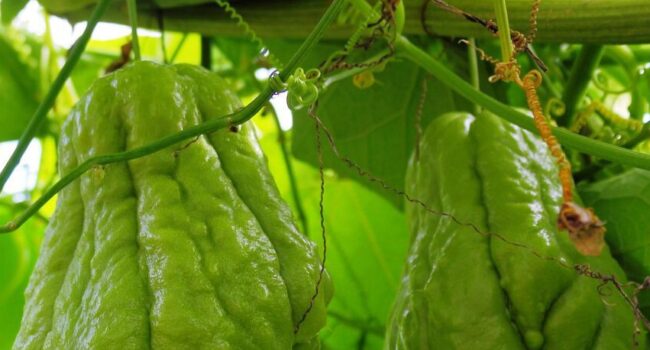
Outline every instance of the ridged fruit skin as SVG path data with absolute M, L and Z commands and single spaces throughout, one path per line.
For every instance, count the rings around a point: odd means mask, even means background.
M 570 268 L 574 264 L 589 264 L 594 271 L 613 273 L 623 282 L 626 278 L 607 250 L 599 257 L 583 257 L 575 250 L 566 233 L 556 230 L 556 218 L 562 198 L 556 165 L 545 145 L 538 137 L 488 113 L 475 117 L 462 112 L 442 115 L 430 123 L 421 141 L 419 159 L 412 159 L 407 174 L 406 190 L 432 209 L 450 214 L 463 223 L 470 223 L 481 232 L 497 233 L 506 240 L 527 246 L 522 248 L 504 242 L 493 235 L 478 234 L 471 226 L 458 224 L 448 217 L 431 214 L 418 205 L 408 202 L 406 208 L 411 237 L 411 243 L 401 287 L 387 328 L 386 349 L 572 349 L 631 349 L 633 336 L 633 316 L 630 308 L 615 290 L 607 288 L 604 296 L 599 295 L 597 288 L 600 282 L 577 274 Z M 555 258 L 569 266 L 565 268 L 535 255 Z
M 58 196 L 57 208 L 46 231 L 39 259 L 26 293 L 27 301 L 21 328 L 13 349 L 288 349 L 316 344 L 317 331 L 325 324 L 326 305 L 332 293 L 327 274 L 311 313 L 298 334 L 294 336 L 294 327 L 310 303 L 320 268 L 320 261 L 314 245 L 297 230 L 289 208 L 279 195 L 251 125 L 244 124 L 238 132 L 221 130 L 128 162 L 120 162 L 92 169 L 64 189 Z M 65 174 L 90 157 L 134 149 L 209 119 L 226 115 L 239 109 L 241 104 L 222 79 L 202 68 L 188 65 L 164 65 L 148 62 L 136 62 L 96 81 L 75 107 L 64 124 L 59 147 L 60 174 Z

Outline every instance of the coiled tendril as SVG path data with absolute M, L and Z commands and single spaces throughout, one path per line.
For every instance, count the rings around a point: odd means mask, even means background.
M 250 37 L 250 40 L 256 44 L 258 49 L 260 52 L 267 51 L 267 55 L 268 59 L 273 66 L 279 69 L 282 68 L 282 63 L 270 52 L 268 50 L 261 39 L 244 19 L 230 3 L 226 0 L 214 0 L 236 23 L 239 27 L 243 29 L 244 33 Z

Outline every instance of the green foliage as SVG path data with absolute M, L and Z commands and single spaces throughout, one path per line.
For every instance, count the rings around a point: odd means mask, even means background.
M 622 265 L 630 279 L 643 283 L 645 276 L 650 276 L 650 214 L 650 172 L 642 170 L 634 169 L 607 179 L 580 187 L 580 193 L 586 205 L 593 207 L 600 217 L 606 224 L 607 231 L 606 239 L 612 250 L 612 254 Z M 643 293 L 642 300 L 645 314 L 650 316 L 650 295 Z
M 330 305 L 327 326 L 321 333 L 322 349 L 381 349 L 390 306 L 395 298 L 409 242 L 404 215 L 401 211 L 403 199 L 357 173 L 335 157 L 323 135 L 326 185 L 324 216 L 328 242 L 327 266 L 335 285 L 335 295 Z M 340 152 L 396 189 L 403 189 L 407 161 L 415 147 L 418 131 L 416 120 L 420 117 L 422 130 L 438 116 L 449 111 L 470 111 L 474 107 L 454 93 L 446 80 L 438 80 L 425 73 L 417 64 L 405 60 L 403 52 L 385 64 L 366 71 L 375 80 L 365 90 L 354 84 L 354 70 L 326 77 L 326 86 L 320 93 L 318 115 L 331 132 Z M 582 187 L 585 198 L 606 222 L 609 230 L 607 237 L 614 253 L 632 279 L 639 281 L 649 274 L 650 264 L 646 258 L 647 229 L 647 172 L 633 171 L 607 179 L 613 172 L 600 171 L 600 160 L 581 157 L 586 166 L 573 169 L 591 172 L 584 177 L 590 180 L 595 172 L 604 181 Z M 0 141 L 17 139 L 59 68 L 57 58 L 65 58 L 67 48 L 54 48 L 53 52 L 42 43 L 46 38 L 17 40 L 0 33 Z M 17 329 L 22 311 L 22 289 L 34 263 L 44 224 L 38 219 L 33 219 L 21 230 L 0 238 L 0 308 L 0 313 L 0 350 L 8 349 Z M 619 106 L 631 95 L 630 111 L 639 120 L 650 108 L 650 74 L 640 68 L 650 62 L 649 46 L 630 46 L 633 53 L 622 68 L 616 58 L 606 52 L 598 74 L 602 81 L 589 83 L 587 98 Z M 284 137 L 291 146 L 300 197 L 307 213 L 309 230 L 312 240 L 320 243 L 319 178 L 314 124 L 304 108 L 294 115 L 294 127 Z M 258 68 L 272 68 L 268 58 L 260 55 L 259 47 L 247 37 L 228 37 L 220 32 L 212 41 L 213 67 L 245 101 L 258 93 L 263 84 L 254 77 Z M 130 39 L 126 37 L 108 41 L 91 41 L 49 118 L 48 131 L 57 138 L 60 117 L 92 84 L 119 55 L 120 47 Z M 535 48 L 550 68 L 540 92 L 544 101 L 564 90 L 579 45 L 536 44 Z M 143 58 L 159 62 L 168 59 L 181 43 L 175 62 L 199 63 L 200 35 L 165 32 L 166 55 L 162 54 L 161 38 L 140 36 Z M 211 2 L 206 0 L 157 0 L 139 3 L 144 10 L 140 23 L 155 28 L 157 12 L 149 8 L 153 3 L 166 8 L 165 28 L 187 28 L 186 24 L 210 26 L 203 18 L 206 6 L 172 11 L 172 7 Z M 285 200 L 295 205 L 278 145 L 279 136 L 270 118 L 255 117 L 271 170 Z M 464 47 L 452 41 L 422 37 L 408 38 L 465 80 L 469 71 Z M 512 84 L 488 84 L 486 77 L 492 72 L 488 64 L 479 64 L 481 91 L 511 106 L 525 106 L 522 91 Z M 309 52 L 302 65 L 305 71 L 317 67 L 334 52 L 343 49 L 346 40 L 323 41 Z M 269 50 L 285 64 L 302 42 L 296 39 L 263 38 Z M 41 0 L 55 10 L 70 11 L 86 6 L 93 1 Z M 24 4 L 25 0 L 1 0 L 2 20 L 6 24 Z M 52 183 L 53 169 L 41 169 L 37 186 L 31 193 L 35 197 Z M 315 6 L 300 3 L 300 27 L 311 28 Z M 4 198 L 8 207 L 0 210 L 1 225 L 14 216 L 22 206 Z M 107 19 L 126 22 L 121 3 L 116 2 L 106 15 Z M 486 40 L 477 45 L 493 55 L 499 52 L 499 47 Z M 56 161 L 55 151 L 47 151 L 41 163 L 51 167 Z M 372 56 L 386 47 L 373 51 L 354 50 L 354 58 Z M 74 20 L 84 20 L 88 10 L 82 9 L 71 15 Z M 647 315 L 650 308 L 650 296 L 640 295 Z M 275 18 L 255 13 L 269 23 L 293 19 Z M 528 4 L 521 1 L 516 15 L 523 18 L 520 12 L 528 12 Z M 409 1 L 409 19 L 420 5 Z M 406 31 L 421 27 L 416 22 L 407 22 Z M 48 53 L 55 57 L 47 62 L 40 62 Z M 449 142 L 440 147 L 455 148 L 456 144 Z M 254 8 L 259 1 L 241 6 Z M 521 62 L 525 71 L 529 68 L 525 59 Z M 263 36 L 270 33 L 261 30 L 256 34 Z M 420 100 L 425 100 L 419 117 Z M 232 0 L 238 10 L 241 2 Z M 462 23 L 480 30 L 475 24 Z
M 342 178 L 328 171 L 326 175 L 325 220 L 328 249 L 327 268 L 332 276 L 335 292 L 329 307 L 329 317 L 327 327 L 322 331 L 323 349 L 382 349 L 384 327 L 392 301 L 395 296 L 408 242 L 408 235 L 403 213 L 397 210 L 390 202 L 353 180 Z M 318 170 L 303 162 L 293 160 L 300 195 L 309 220 L 311 238 L 317 242 L 321 242 L 320 216 L 318 202 L 320 188 Z M 256 124 L 260 127 L 262 135 L 260 142 L 269 161 L 269 167 L 285 200 L 291 203 L 290 187 L 286 175 L 286 170 L 280 156 L 277 131 L 269 117 L 256 118 Z
M 38 218 L 34 218 L 29 221 L 13 235 L 0 235 L 0 311 L 0 350 L 10 349 L 19 328 L 24 306 L 24 292 L 30 275 L 37 259 L 43 231 L 46 224 Z M 17 212 L 12 208 L 14 204 L 7 198 L 2 198 L 0 202 L 0 221 L 5 222 L 13 217 Z M 23 209 L 22 205 L 17 208 Z
M 7 25 L 11 23 L 11 22 L 25 6 L 29 0 L 0 0 L 0 18 L 3 25 Z
M 37 77 L 33 68 L 28 65 L 21 54 L 13 46 L 11 40 L 7 35 L 0 31 L 0 56 L 2 60 L 0 68 L 0 110 L 4 113 L 0 121 L 0 141 L 4 141 L 18 139 L 25 128 L 38 105 L 38 93 L 39 89 Z
M 340 152 L 391 186 L 397 188 L 403 188 L 405 170 L 408 159 L 415 146 L 418 126 L 416 122 L 417 115 L 420 113 L 422 129 L 436 116 L 446 112 L 468 108 L 467 104 L 459 100 L 450 90 L 437 80 L 429 76 L 416 66 L 405 61 L 396 61 L 388 64 L 384 70 L 374 73 L 376 83 L 367 89 L 361 89 L 354 85 L 350 77 L 334 83 L 322 92 L 316 113 L 331 132 Z M 299 111 L 295 116 L 293 151 L 297 158 L 316 164 L 316 150 L 314 146 L 315 132 L 313 123 L 306 111 Z M 334 155 L 328 144 L 324 142 L 323 151 L 326 166 L 333 169 L 341 175 L 351 177 L 383 195 L 399 208 L 403 199 L 370 182 L 367 178 L 360 177 L 351 169 Z M 421 108 L 422 97 L 425 99 Z

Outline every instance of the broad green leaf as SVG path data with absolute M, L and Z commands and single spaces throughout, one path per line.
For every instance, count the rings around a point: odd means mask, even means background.
M 7 25 L 11 23 L 11 22 L 25 6 L 29 0 L 0 0 L 0 11 L 2 24 Z
M 580 188 L 580 193 L 586 205 L 593 208 L 597 214 L 606 224 L 607 232 L 605 236 L 613 255 L 619 262 L 624 269 L 629 278 L 638 282 L 642 282 L 646 276 L 650 276 L 650 214 L 650 172 L 644 170 L 634 169 L 621 174 Z M 650 310 L 650 295 L 642 295 L 641 301 L 646 315 Z
M 404 188 L 404 175 L 407 164 L 416 143 L 418 126 L 415 120 L 421 107 L 421 127 L 425 128 L 429 121 L 436 116 L 450 111 L 468 109 L 467 105 L 459 101 L 449 89 L 439 81 L 427 75 L 417 66 L 409 62 L 397 60 L 388 64 L 384 71 L 374 73 L 375 83 L 369 89 L 361 89 L 354 85 L 350 77 L 335 83 L 321 94 L 317 114 L 330 131 L 340 152 L 366 170 L 385 181 L 387 185 L 399 189 Z M 293 153 L 297 158 L 317 165 L 315 124 L 304 109 L 294 114 L 294 134 Z M 334 169 L 339 174 L 353 178 L 384 196 L 397 206 L 401 206 L 402 200 L 366 178 L 360 176 L 334 155 L 326 141 L 322 139 L 322 148 L 326 167 Z
M 78 62 L 71 74 L 70 78 L 75 90 L 79 96 L 86 92 L 92 83 L 101 76 L 104 75 L 105 69 L 109 64 L 117 58 L 117 54 L 113 57 L 103 54 L 87 53 L 82 54 L 82 58 Z
M 18 139 L 38 105 L 38 81 L 28 65 L 22 60 L 20 55 L 17 50 L 13 47 L 10 40 L 2 33 L 0 33 L 0 56 L 2 60 L 0 68 L 0 142 L 10 140 Z
M 399 284 L 405 254 L 407 250 L 408 232 L 403 214 L 379 195 L 348 179 L 332 179 L 326 184 L 325 203 L 325 216 L 328 238 L 328 269 L 334 281 L 335 295 L 329 307 L 329 325 L 323 332 L 324 343 L 334 349 L 346 349 L 357 348 L 358 344 L 365 338 L 368 343 L 363 349 L 380 349 L 383 342 L 383 330 Z M 319 233 L 318 226 L 312 224 L 317 220 L 310 220 L 312 236 Z M 317 215 L 312 215 L 312 219 L 318 219 Z M 313 206 L 317 202 L 311 201 Z
M 227 79 L 240 95 L 255 94 L 261 85 L 255 76 L 255 71 L 262 66 L 260 61 L 261 55 L 260 51 L 255 43 L 251 42 L 248 38 L 214 38 L 212 42 L 215 53 L 213 56 L 213 62 L 212 66 L 213 70 L 223 77 Z
M 606 237 L 614 255 L 622 265 L 631 279 L 642 280 L 646 275 L 650 275 L 650 214 L 650 172 L 635 169 L 602 181 L 583 187 L 580 192 L 586 205 L 594 208 L 600 218 L 606 222 L 607 233 Z
M 245 38 L 223 38 L 217 37 L 212 40 L 212 42 L 218 49 L 221 55 L 229 62 L 230 66 L 219 67 L 223 69 L 234 69 L 240 71 L 247 71 L 252 67 L 254 67 L 254 60 L 257 59 L 260 54 L 256 44 Z
M 0 235 L 0 311 L 0 350 L 9 350 L 18 331 L 22 316 L 24 301 L 24 291 L 38 254 L 42 234 L 45 226 L 44 222 L 36 218 L 32 218 L 18 230 L 9 234 Z M 5 199 L 0 204 L 0 222 L 3 224 L 14 217 L 17 213 L 9 207 L 13 204 Z
M 328 326 L 320 333 L 324 349 L 381 349 L 383 342 L 383 329 L 398 286 L 408 245 L 408 233 L 404 215 L 386 200 L 356 182 L 338 177 L 331 172 L 326 173 L 324 212 L 328 251 L 326 265 L 334 283 L 334 296 L 329 307 Z M 302 162 L 293 160 L 299 191 L 308 220 L 310 236 L 322 248 L 319 207 L 320 180 L 318 170 Z M 291 194 L 284 164 L 279 150 L 277 134 L 270 117 L 254 119 L 262 132 L 261 143 L 269 161 L 269 165 L 283 196 L 288 203 L 294 204 Z

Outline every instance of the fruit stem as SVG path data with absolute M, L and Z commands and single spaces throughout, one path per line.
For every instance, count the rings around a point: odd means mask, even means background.
M 134 55 L 135 61 L 141 61 L 141 55 L 138 35 L 137 30 L 138 29 L 137 10 L 136 0 L 128 0 L 127 3 L 129 19 L 130 23 L 132 40 L 132 44 Z
M 480 79 L 479 75 L 477 54 L 476 45 L 476 40 L 473 38 L 469 38 L 469 45 L 467 45 L 468 62 L 469 70 L 469 77 L 471 85 L 478 91 L 480 91 Z M 479 115 L 481 112 L 481 106 L 473 102 L 473 108 L 475 115 Z

